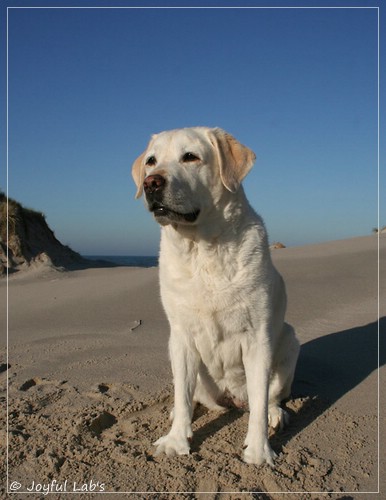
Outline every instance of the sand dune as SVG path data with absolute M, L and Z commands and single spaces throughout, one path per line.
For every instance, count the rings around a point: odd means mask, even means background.
M 167 353 L 168 325 L 159 300 L 157 269 L 119 268 L 60 272 L 47 268 L 14 276 L 9 279 L 9 368 L 3 355 L 0 377 L 2 402 L 6 401 L 6 376 L 9 380 L 9 486 L 20 492 L 31 490 L 59 492 L 123 492 L 137 492 L 132 498 L 147 498 L 146 492 L 160 492 L 153 498 L 216 498 L 215 492 L 229 492 L 220 498 L 253 498 L 240 493 L 259 492 L 254 498 L 284 498 L 278 492 L 304 492 L 294 498 L 321 498 L 321 493 L 336 492 L 322 498 L 373 498 L 378 486 L 378 345 L 377 236 L 372 236 L 295 248 L 272 250 L 274 261 L 286 280 L 289 298 L 288 321 L 294 325 L 302 344 L 302 348 L 291 399 L 286 404 L 292 420 L 286 430 L 271 437 L 272 446 L 279 455 L 274 469 L 243 464 L 241 455 L 248 417 L 245 411 L 233 409 L 225 413 L 212 413 L 199 407 L 195 414 L 192 450 L 189 456 L 172 458 L 154 457 L 152 443 L 169 428 L 168 415 L 172 405 L 171 373 Z M 385 291 L 386 235 L 380 235 L 381 293 L 380 308 L 381 326 L 384 331 L 386 314 Z M 5 318 L 6 282 L 4 278 L 0 283 L 1 308 Z M 380 355 L 381 377 L 385 377 L 385 350 Z M 385 470 L 385 453 L 381 448 L 381 469 Z M 385 437 L 384 420 L 381 420 L 381 437 Z M 6 432 L 1 430 L 2 443 L 6 444 Z M 386 493 L 386 484 L 381 477 L 381 487 Z

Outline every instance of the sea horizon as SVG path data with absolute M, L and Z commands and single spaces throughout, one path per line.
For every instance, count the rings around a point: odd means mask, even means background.
M 105 261 L 110 262 L 116 265 L 122 266 L 133 267 L 158 267 L 158 256 L 146 256 L 124 255 L 83 255 L 81 256 L 89 260 L 101 261 Z

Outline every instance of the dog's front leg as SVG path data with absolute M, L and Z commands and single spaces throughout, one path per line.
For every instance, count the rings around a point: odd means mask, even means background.
M 247 435 L 245 440 L 244 461 L 248 463 L 260 465 L 266 462 L 271 466 L 276 455 L 270 447 L 268 439 L 268 398 L 269 378 L 271 366 L 271 355 L 269 345 L 255 341 L 248 342 L 248 344 L 243 352 L 243 360 L 246 376 L 248 397 L 250 412 Z
M 199 356 L 194 346 L 188 344 L 186 339 L 182 333 L 172 331 L 169 343 L 169 349 L 172 367 L 174 382 L 174 402 L 173 421 L 171 429 L 168 434 L 160 438 L 154 443 L 157 447 L 155 455 L 165 453 L 168 455 L 182 455 L 189 454 L 189 440 L 192 436 L 191 424 L 193 409 L 193 396 L 196 384 L 199 361 Z

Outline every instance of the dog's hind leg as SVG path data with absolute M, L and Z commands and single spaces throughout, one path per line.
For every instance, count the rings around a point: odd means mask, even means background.
M 295 335 L 293 327 L 284 322 L 283 330 L 278 349 L 275 355 L 273 368 L 269 386 L 268 407 L 268 421 L 270 426 L 274 429 L 282 429 L 288 421 L 288 414 L 281 408 L 280 404 L 282 400 L 290 396 L 293 379 L 300 348 L 299 343 Z
M 199 370 L 196 387 L 194 395 L 194 402 L 200 403 L 206 407 L 211 410 L 222 411 L 226 409 L 218 403 L 222 395 L 221 391 L 209 373 L 207 368 L 201 360 L 199 367 Z

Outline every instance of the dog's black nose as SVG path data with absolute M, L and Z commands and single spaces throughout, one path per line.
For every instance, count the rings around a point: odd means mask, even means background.
M 151 194 L 157 192 L 159 192 L 163 190 L 166 184 L 166 179 L 157 173 L 156 175 L 149 175 L 149 176 L 145 178 L 143 186 L 146 194 Z

